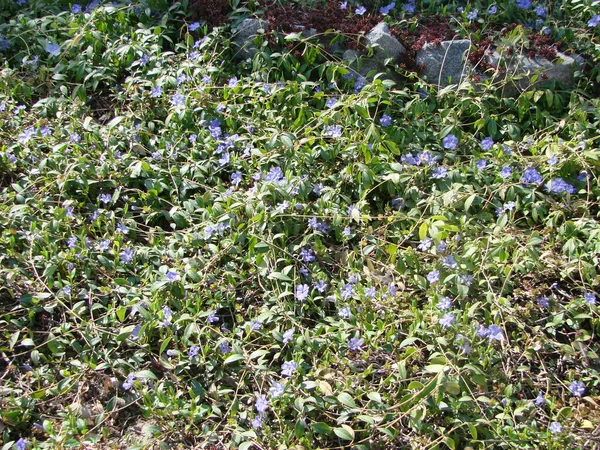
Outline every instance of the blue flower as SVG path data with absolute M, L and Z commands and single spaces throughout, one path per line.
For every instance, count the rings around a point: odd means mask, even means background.
M 380 119 L 379 121 L 381 126 L 386 127 L 390 126 L 392 123 L 392 118 L 386 114 L 384 114 Z
M 412 1 L 410 1 L 404 4 L 404 10 L 409 14 L 414 14 L 416 9 L 414 2 L 414 0 Z
M 562 431 L 562 425 L 558 422 L 554 421 L 556 422 L 552 422 L 548 428 L 549 431 L 555 434 L 563 432 Z
M 591 305 L 595 305 L 596 303 L 596 297 L 595 293 L 589 292 L 584 294 L 584 299 L 587 304 Z
M 81 5 L 77 4 L 73 4 L 71 10 L 72 13 L 74 14 L 78 14 L 82 12 L 82 8 Z
M 492 15 L 496 14 L 498 9 L 496 5 L 492 5 L 488 10 L 488 14 Z
M 581 397 L 585 392 L 585 386 L 583 382 L 579 381 L 572 381 L 569 387 L 570 390 L 574 396 Z
M 194 31 L 198 29 L 200 27 L 200 23 L 199 22 L 195 22 L 189 25 L 189 29 L 190 31 Z
M 330 125 L 325 127 L 325 129 L 324 136 L 329 137 L 334 137 L 332 138 L 340 137 L 342 134 L 342 127 L 339 125 Z
M 60 47 L 58 44 L 54 43 L 48 43 L 45 48 L 45 49 L 50 55 L 54 56 L 58 56 L 60 53 Z
M 314 283 L 314 287 L 319 293 L 323 294 L 327 289 L 327 282 L 326 284 L 323 280 L 319 280 L 319 281 Z
M 304 248 L 300 251 L 300 255 L 303 261 L 306 263 L 315 262 L 316 258 L 314 251 L 310 249 L 304 249 Z
M 81 136 L 76 132 L 75 132 L 71 134 L 70 137 L 71 142 L 75 143 L 79 143 L 81 140 Z
M 295 296 L 298 301 L 303 301 L 307 299 L 309 294 L 309 286 L 306 284 L 301 284 L 296 287 L 295 294 Z
M 273 381 L 272 386 L 269 390 L 270 396 L 271 394 L 272 398 L 277 398 L 282 396 L 284 392 L 285 386 L 280 383 L 274 382 Z
M 377 292 L 376 288 L 371 286 L 365 289 L 365 294 L 369 299 L 373 299 L 376 297 L 377 293 Z
M 162 86 L 159 85 L 155 85 L 151 90 L 151 97 L 156 98 L 160 97 L 162 94 Z
M 426 276 L 427 280 L 432 284 L 434 284 L 439 281 L 439 271 L 435 270 L 433 270 Z
M 490 342 L 494 341 L 495 340 L 502 341 L 503 339 L 503 334 L 502 329 L 497 325 L 493 324 L 488 327 L 488 329 L 487 336 Z
M 231 352 L 232 350 L 231 346 L 226 342 L 221 342 L 223 343 L 219 344 L 219 349 L 222 354 L 226 354 Z
M 431 238 L 427 237 L 422 240 L 421 240 L 419 245 L 416 248 L 422 251 L 426 251 L 430 249 L 433 245 L 433 241 Z
M 445 167 L 441 166 L 442 167 L 436 167 L 432 172 L 431 178 L 436 179 L 442 179 L 447 177 L 447 170 Z
M 129 374 L 127 377 L 126 381 L 122 383 L 122 388 L 127 391 L 131 389 L 132 386 L 133 388 L 134 381 L 136 377 L 132 374 Z
M 444 328 L 448 328 L 452 326 L 455 322 L 455 318 L 454 314 L 450 313 L 446 313 L 439 321 L 440 325 Z
M 538 171 L 534 168 L 529 168 L 524 171 L 523 176 L 521 179 L 522 184 L 523 183 L 529 183 L 538 184 L 542 182 L 542 178 Z
M 341 296 L 344 300 L 348 300 L 350 298 L 354 295 L 354 287 L 351 283 L 347 283 L 344 288 L 344 289 L 341 290 Z
M 577 190 L 571 184 L 567 183 L 561 178 L 558 177 L 546 184 L 546 190 L 553 193 L 560 194 L 566 192 L 570 194 L 574 194 Z
M 237 86 L 238 82 L 238 78 L 237 77 L 233 77 L 228 80 L 228 86 L 229 88 L 233 88 Z
M 338 313 L 338 316 L 344 319 L 348 319 L 351 315 L 351 310 L 350 308 L 346 306 L 341 308 Z
M 380 7 L 380 11 L 379 9 L 380 14 L 384 15 L 388 15 L 392 9 L 397 5 L 395 4 L 397 3 L 393 2 L 385 6 Z
M 364 339 L 360 338 L 351 338 L 347 343 L 348 347 L 350 351 L 356 351 L 360 350 L 360 349 L 364 343 Z
M 478 14 L 478 10 L 477 9 L 473 9 L 475 10 L 471 10 L 467 15 L 467 18 L 470 20 L 475 20 L 477 18 Z
M 542 392 L 540 391 L 537 396 L 535 401 L 535 405 L 539 407 L 544 405 L 546 401 L 544 397 Z
M 505 179 L 511 176 L 512 172 L 512 168 L 509 166 L 504 166 L 500 172 L 500 176 Z
M 545 7 L 541 5 L 538 5 L 534 10 L 534 11 L 538 17 L 544 18 L 547 14 L 547 11 Z
M 208 315 L 207 317 L 207 321 L 210 325 L 211 324 L 219 322 L 219 317 L 217 317 L 216 312 L 215 310 L 211 310 Z
M 481 146 L 483 150 L 487 150 L 491 149 L 494 144 L 494 142 L 492 138 L 490 137 L 485 137 L 481 142 Z
M 258 416 L 253 419 L 252 418 L 251 424 L 254 429 L 258 429 L 262 427 L 262 420 L 260 416 Z
M 333 108 L 335 105 L 337 101 L 337 99 L 332 97 L 327 100 L 326 105 L 329 108 Z
M 106 240 L 100 240 L 98 243 L 98 250 L 102 252 L 106 251 L 109 247 L 111 242 L 109 239 L 104 239 Z
M 538 298 L 537 301 L 538 306 L 543 307 L 549 307 L 550 305 L 549 300 L 546 296 L 542 296 Z
M 367 11 L 365 7 L 364 6 L 360 6 L 355 9 L 355 13 L 358 15 L 362 15 Z
M 175 271 L 171 269 L 166 273 L 165 278 L 167 281 L 172 282 L 178 281 L 180 277 L 178 273 Z
M 258 395 L 257 394 L 256 399 L 255 407 L 260 416 L 265 416 L 267 410 L 269 406 L 268 401 L 265 395 Z
M 126 248 L 119 254 L 121 263 L 127 264 L 132 262 L 134 258 L 134 253 L 131 249 L 127 248 Z
M 448 297 L 444 297 L 440 299 L 437 305 L 438 308 L 442 311 L 444 311 L 450 309 L 452 305 L 452 302 L 450 298 Z
M 479 170 L 484 170 L 487 166 L 487 161 L 484 159 L 478 159 L 476 163 L 476 168 Z
M 119 223 L 116 228 L 116 231 L 117 233 L 126 234 L 129 232 L 129 228 L 125 225 L 123 223 Z
M 231 179 L 232 183 L 237 187 L 242 180 L 242 173 L 238 171 L 236 171 L 231 175 Z
M 595 27 L 599 25 L 600 23 L 600 15 L 593 15 L 591 19 L 587 22 L 588 27 Z
M 458 144 L 458 139 L 454 134 L 450 134 L 445 137 L 444 137 L 442 141 L 443 145 L 444 148 L 450 150 L 456 148 Z
M 199 353 L 200 347 L 195 345 L 191 347 L 190 347 L 188 351 L 188 356 L 190 359 L 196 357 Z
M 290 362 L 284 362 L 281 367 L 281 375 L 290 377 L 293 376 L 293 375 L 296 370 L 298 366 L 296 362 L 292 361 L 288 361 Z
M 185 105 L 186 99 L 184 95 L 180 93 L 175 93 L 170 100 L 171 105 L 175 107 L 185 107 Z
M 532 4 L 531 0 L 517 0 L 516 2 L 516 6 L 521 9 L 530 9 L 532 5 Z
M 293 328 L 286 330 L 283 335 L 283 343 L 286 344 L 293 339 L 294 332 L 294 328 Z

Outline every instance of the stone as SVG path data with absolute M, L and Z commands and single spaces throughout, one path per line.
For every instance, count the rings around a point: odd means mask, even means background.
M 372 29 L 366 36 L 366 43 L 370 46 L 374 46 L 374 55 L 375 59 L 381 62 L 388 58 L 396 59 L 402 54 L 406 52 L 405 47 L 391 34 L 387 23 L 381 22 Z
M 465 80 L 468 70 L 468 62 L 467 57 L 471 44 L 471 40 L 455 40 L 453 41 L 444 41 L 437 45 L 431 43 L 427 43 L 417 52 L 416 61 L 417 65 L 422 68 L 419 72 L 426 80 L 433 84 L 444 87 L 453 84 L 459 84 Z
M 268 21 L 260 20 L 261 19 L 248 18 L 239 24 L 233 39 L 233 43 L 238 49 L 238 55 L 244 59 L 251 58 L 258 50 L 257 45 L 253 43 L 254 38 L 258 35 L 258 31 L 262 29 L 265 30 L 268 25 Z
M 513 55 L 509 57 L 505 57 L 495 50 L 488 58 L 488 62 L 494 66 L 498 66 L 504 70 L 493 75 L 494 82 L 512 78 L 516 78 L 505 87 L 505 95 L 511 96 L 516 95 L 519 91 L 523 91 L 539 85 L 553 82 L 558 83 L 565 88 L 569 88 L 573 86 L 575 71 L 581 67 L 584 61 L 579 55 L 569 56 L 557 51 L 557 57 L 554 61 L 538 56 L 531 58 L 525 55 Z M 536 81 L 533 83 L 533 76 L 537 75 Z
M 350 49 L 345 51 L 343 55 L 343 59 L 348 63 L 350 69 L 352 73 L 353 71 L 355 76 L 359 76 L 366 77 L 371 71 L 380 72 L 385 72 L 385 67 L 376 60 L 365 58 L 361 56 L 359 52 Z

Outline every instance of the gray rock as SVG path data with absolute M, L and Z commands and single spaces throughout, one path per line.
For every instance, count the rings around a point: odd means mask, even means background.
M 453 41 L 444 41 L 439 45 L 427 43 L 417 52 L 416 63 L 424 68 L 420 71 L 420 75 L 426 78 L 430 83 L 442 86 L 447 86 L 450 84 L 460 84 L 466 77 L 468 70 L 468 62 L 467 57 L 471 44 L 470 40 L 455 40 Z
M 268 25 L 268 21 L 257 19 L 249 18 L 240 23 L 237 28 L 237 31 L 234 36 L 233 43 L 238 49 L 238 55 L 242 57 L 243 59 L 250 58 L 258 51 L 257 47 L 253 41 L 258 34 L 258 30 L 262 29 L 265 30 Z
M 361 76 L 366 77 L 370 71 L 380 72 L 385 72 L 385 67 L 376 60 L 366 58 L 361 56 L 360 53 L 354 50 L 346 50 L 343 55 L 343 59 L 347 62 L 350 70 L 356 76 Z
M 509 57 L 505 57 L 496 51 L 487 57 L 490 64 L 500 67 L 503 70 L 494 74 L 494 82 L 506 79 L 512 80 L 505 88 L 505 95 L 509 96 L 516 95 L 519 91 L 523 91 L 538 85 L 551 82 L 556 82 L 566 88 L 573 87 L 574 74 L 577 69 L 581 67 L 583 59 L 577 54 L 572 57 L 559 52 L 557 53 L 557 57 L 553 62 L 540 56 L 532 58 L 525 55 L 513 55 Z M 537 75 L 535 82 L 532 79 Z
M 366 36 L 366 43 L 370 46 L 374 46 L 375 58 L 382 63 L 387 58 L 391 58 L 396 59 L 402 54 L 406 52 L 405 47 L 391 34 L 387 23 L 381 22 L 372 29 Z

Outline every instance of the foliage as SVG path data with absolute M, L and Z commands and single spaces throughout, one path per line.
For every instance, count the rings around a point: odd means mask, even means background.
M 510 98 L 489 81 L 436 91 L 408 70 L 388 66 L 388 73 L 359 78 L 327 45 L 350 38 L 322 28 L 313 38 L 271 27 L 254 40 L 258 50 L 252 58 L 240 60 L 231 29 L 245 17 L 269 15 L 259 2 L 230 2 L 232 23 L 189 22 L 186 2 L 113 3 L 81 5 L 32 0 L 1 3 L 0 48 L 5 59 L 0 80 L 0 380 L 0 431 L 4 448 L 232 448 L 249 449 L 376 448 L 589 448 L 597 444 L 599 371 L 598 317 L 600 106 L 591 81 L 598 82 L 599 26 L 588 26 L 598 6 L 586 1 L 548 4 L 540 29 L 552 28 L 552 37 L 590 61 L 571 91 L 539 84 Z M 539 32 L 516 26 L 504 32 L 495 24 L 536 20 L 536 12 L 500 1 L 488 27 L 510 45 L 529 45 Z M 446 14 L 459 34 L 483 40 L 467 16 L 470 10 L 488 11 L 488 5 L 468 4 L 460 13 L 452 2 L 411 3 L 422 14 Z M 385 19 L 401 31 L 420 23 L 399 3 Z M 357 6 L 348 4 L 349 22 Z

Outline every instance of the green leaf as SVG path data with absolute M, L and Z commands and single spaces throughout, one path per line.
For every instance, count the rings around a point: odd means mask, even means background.
M 327 423 L 323 422 L 316 422 L 311 425 L 313 432 L 323 435 L 330 435 L 331 433 L 331 428 Z
M 343 424 L 342 423 L 341 427 L 337 427 L 333 430 L 334 432 L 339 438 L 350 441 L 354 440 L 355 434 L 353 429 L 347 425 Z
M 244 359 L 244 356 L 240 354 L 233 354 L 231 355 L 225 359 L 224 364 L 231 364 L 237 361 Z
M 343 392 L 339 394 L 337 398 L 340 403 L 351 408 L 356 408 L 356 404 L 352 396 L 345 392 Z

